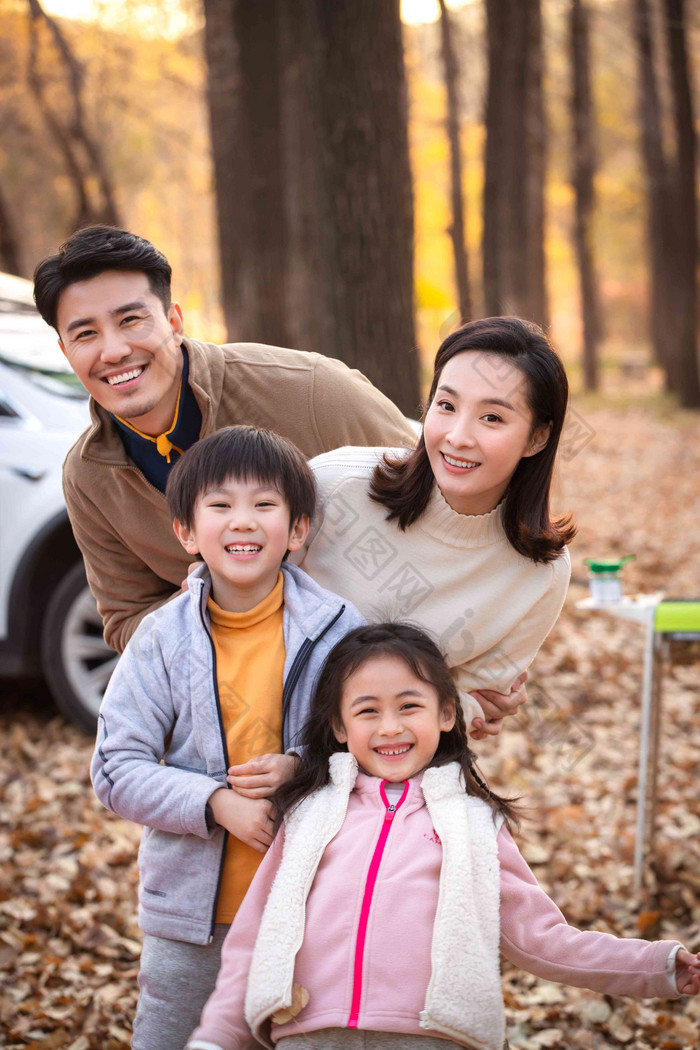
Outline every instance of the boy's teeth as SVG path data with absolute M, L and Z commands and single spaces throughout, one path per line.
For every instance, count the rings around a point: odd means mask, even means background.
M 249 544 L 241 545 L 237 545 L 233 544 L 226 547 L 227 550 L 233 552 L 256 552 L 261 549 L 260 545 Z
M 142 373 L 144 369 L 143 366 L 115 376 L 106 377 L 109 385 L 114 385 L 128 381 L 137 377 Z
M 443 453 L 445 460 L 451 465 L 458 467 L 475 467 L 480 464 L 477 462 L 464 460 L 460 460 Z

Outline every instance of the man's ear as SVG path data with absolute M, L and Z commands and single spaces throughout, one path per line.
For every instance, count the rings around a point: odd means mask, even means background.
M 180 304 L 176 302 L 172 302 L 168 312 L 168 320 L 174 334 L 182 338 L 184 334 L 184 322 L 182 310 Z
M 182 545 L 186 552 L 192 555 L 199 553 L 199 549 L 192 530 L 177 519 L 173 519 L 173 529 L 177 538 Z
M 293 552 L 299 550 L 304 544 L 308 536 L 310 524 L 308 515 L 303 515 L 291 526 L 288 544 L 288 551 Z
M 551 420 L 548 424 L 536 427 L 532 434 L 527 450 L 523 453 L 523 457 L 530 457 L 542 451 L 546 446 L 551 435 L 552 425 Z
M 59 336 L 58 340 L 58 344 L 63 354 L 67 357 L 66 351 L 63 342 Z
M 342 744 L 346 744 L 348 739 L 345 729 L 341 723 L 336 724 L 335 721 L 332 725 L 334 735 L 337 742 Z

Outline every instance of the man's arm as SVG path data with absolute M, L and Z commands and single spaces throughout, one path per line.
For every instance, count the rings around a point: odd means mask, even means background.
M 320 356 L 317 361 L 314 372 L 313 409 L 319 441 L 318 453 L 349 445 L 360 446 L 413 447 L 417 441 L 416 433 L 396 406 L 356 369 L 350 369 L 340 360 Z
M 99 613 L 102 618 L 106 643 L 118 653 L 122 653 L 142 619 L 178 593 L 180 588 L 163 579 L 127 547 L 102 513 L 64 474 L 64 494 L 73 532 L 84 559 L 88 583 L 97 603 Z

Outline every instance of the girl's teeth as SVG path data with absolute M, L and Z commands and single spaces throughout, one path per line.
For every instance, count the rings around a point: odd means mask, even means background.
M 449 464 L 457 467 L 468 468 L 475 467 L 479 465 L 477 462 L 456 459 L 447 455 L 443 453 L 444 458 Z
M 406 753 L 411 749 L 407 746 L 406 747 L 395 749 L 377 749 L 379 754 L 382 755 L 393 756 Z
M 109 385 L 116 385 L 128 381 L 137 377 L 143 372 L 143 367 L 141 367 L 119 375 L 107 377 L 107 381 Z

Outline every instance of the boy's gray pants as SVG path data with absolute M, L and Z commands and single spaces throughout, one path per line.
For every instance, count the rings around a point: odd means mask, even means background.
M 222 944 L 229 928 L 229 924 L 216 924 L 213 942 L 203 946 L 144 934 L 139 979 L 140 991 L 131 1044 L 132 1050 L 182 1050 L 193 1031 L 199 1024 L 202 1009 L 214 989 L 220 966 Z

